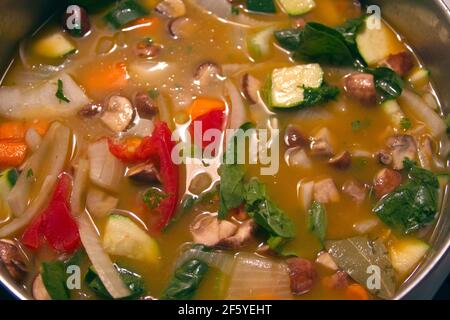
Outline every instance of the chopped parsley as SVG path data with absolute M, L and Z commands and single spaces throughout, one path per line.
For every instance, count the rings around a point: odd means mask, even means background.
M 64 94 L 63 89 L 63 83 L 61 79 L 58 79 L 57 84 L 57 90 L 55 94 L 55 95 L 59 100 L 60 102 L 63 101 L 67 103 L 71 102 L 70 101 Z
M 240 13 L 239 7 L 235 6 L 231 6 L 231 13 L 234 15 L 239 15 Z
M 400 126 L 402 129 L 407 130 L 411 128 L 412 126 L 411 120 L 409 118 L 403 117 L 400 122 Z
M 351 125 L 352 131 L 356 132 L 361 130 L 370 126 L 371 122 L 369 119 L 364 119 L 366 120 L 356 120 L 351 122 Z

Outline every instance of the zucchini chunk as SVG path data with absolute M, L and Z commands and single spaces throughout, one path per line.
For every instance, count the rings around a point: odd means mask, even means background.
M 304 14 L 312 10 L 315 6 L 316 5 L 314 0 L 279 0 L 280 6 L 283 8 L 286 13 L 293 16 L 300 15 Z
M 392 31 L 382 22 L 381 23 L 380 28 L 370 28 L 368 17 L 365 21 L 365 26 L 360 33 L 356 36 L 356 42 L 358 50 L 360 54 L 368 65 L 371 66 L 375 65 L 385 59 L 392 54 L 398 53 L 399 49 L 398 45 L 398 41 Z
M 34 45 L 33 49 L 36 54 L 43 57 L 52 59 L 61 58 L 75 52 L 76 48 L 74 44 L 69 40 L 61 33 L 57 32 L 38 40 Z
M 301 106 L 304 101 L 304 94 L 305 88 L 319 88 L 323 82 L 323 71 L 319 64 L 308 64 L 306 65 L 299 65 L 292 67 L 274 69 L 271 76 L 271 85 L 269 97 L 270 105 L 275 108 L 290 108 L 298 106 Z
M 402 120 L 406 118 L 406 117 L 400 106 L 396 100 L 387 100 L 381 104 L 381 107 L 383 111 L 389 118 L 391 122 L 396 128 L 400 128 Z
M 150 263 L 155 265 L 159 263 L 160 257 L 159 247 L 156 241 L 143 230 L 139 227 L 130 218 L 117 214 L 111 214 L 108 218 L 105 228 L 103 239 L 103 245 L 106 251 L 110 254 Z
M 389 247 L 389 254 L 393 268 L 399 275 L 399 276 L 403 277 L 407 275 L 423 257 L 429 249 L 429 245 L 426 243 L 418 239 L 405 239 L 396 241 Z
M 260 60 L 269 56 L 271 51 L 271 45 L 270 41 L 276 28 L 270 27 L 271 28 L 264 29 L 256 33 L 247 39 L 247 44 L 248 50 L 251 57 L 255 60 Z

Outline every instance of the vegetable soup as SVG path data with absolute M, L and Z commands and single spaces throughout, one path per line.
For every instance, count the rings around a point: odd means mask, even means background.
M 359 299 L 391 299 L 431 249 L 429 239 L 445 198 L 447 183 L 448 125 L 429 79 L 430 73 L 401 36 L 382 20 L 379 7 L 364 8 L 355 0 L 72 0 L 29 38 L 24 39 L 0 87 L 0 265 L 8 276 L 26 289 L 36 299 Z

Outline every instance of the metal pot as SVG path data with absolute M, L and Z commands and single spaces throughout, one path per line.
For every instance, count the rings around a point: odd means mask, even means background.
M 450 107 L 450 57 L 450 8 L 444 3 L 448 0 L 380 0 L 366 1 L 361 1 L 367 5 L 372 4 L 379 5 L 382 10 L 382 16 L 389 23 L 401 34 L 405 36 L 423 62 L 431 72 L 435 87 L 442 104 L 445 113 L 449 113 Z M 17 49 L 20 40 L 34 31 L 54 12 L 56 8 L 63 5 L 64 1 L 50 0 L 2 0 L 0 4 L 0 74 L 4 74 L 10 64 L 12 55 Z M 401 287 L 395 299 L 428 299 L 432 297 L 448 274 L 450 267 L 450 256 L 449 252 L 450 242 L 450 220 L 448 194 L 444 197 L 447 204 L 442 210 L 431 238 L 432 249 L 424 261 L 407 281 Z M 0 269 L 0 282 L 13 294 L 20 299 L 31 299 L 30 295 L 23 288 L 10 281 L 6 274 Z

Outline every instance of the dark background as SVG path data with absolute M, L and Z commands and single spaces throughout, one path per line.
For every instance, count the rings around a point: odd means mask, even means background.
M 434 298 L 436 300 L 450 300 L 450 276 L 449 276 L 444 283 Z M 0 300 L 12 300 L 14 299 L 0 284 Z

